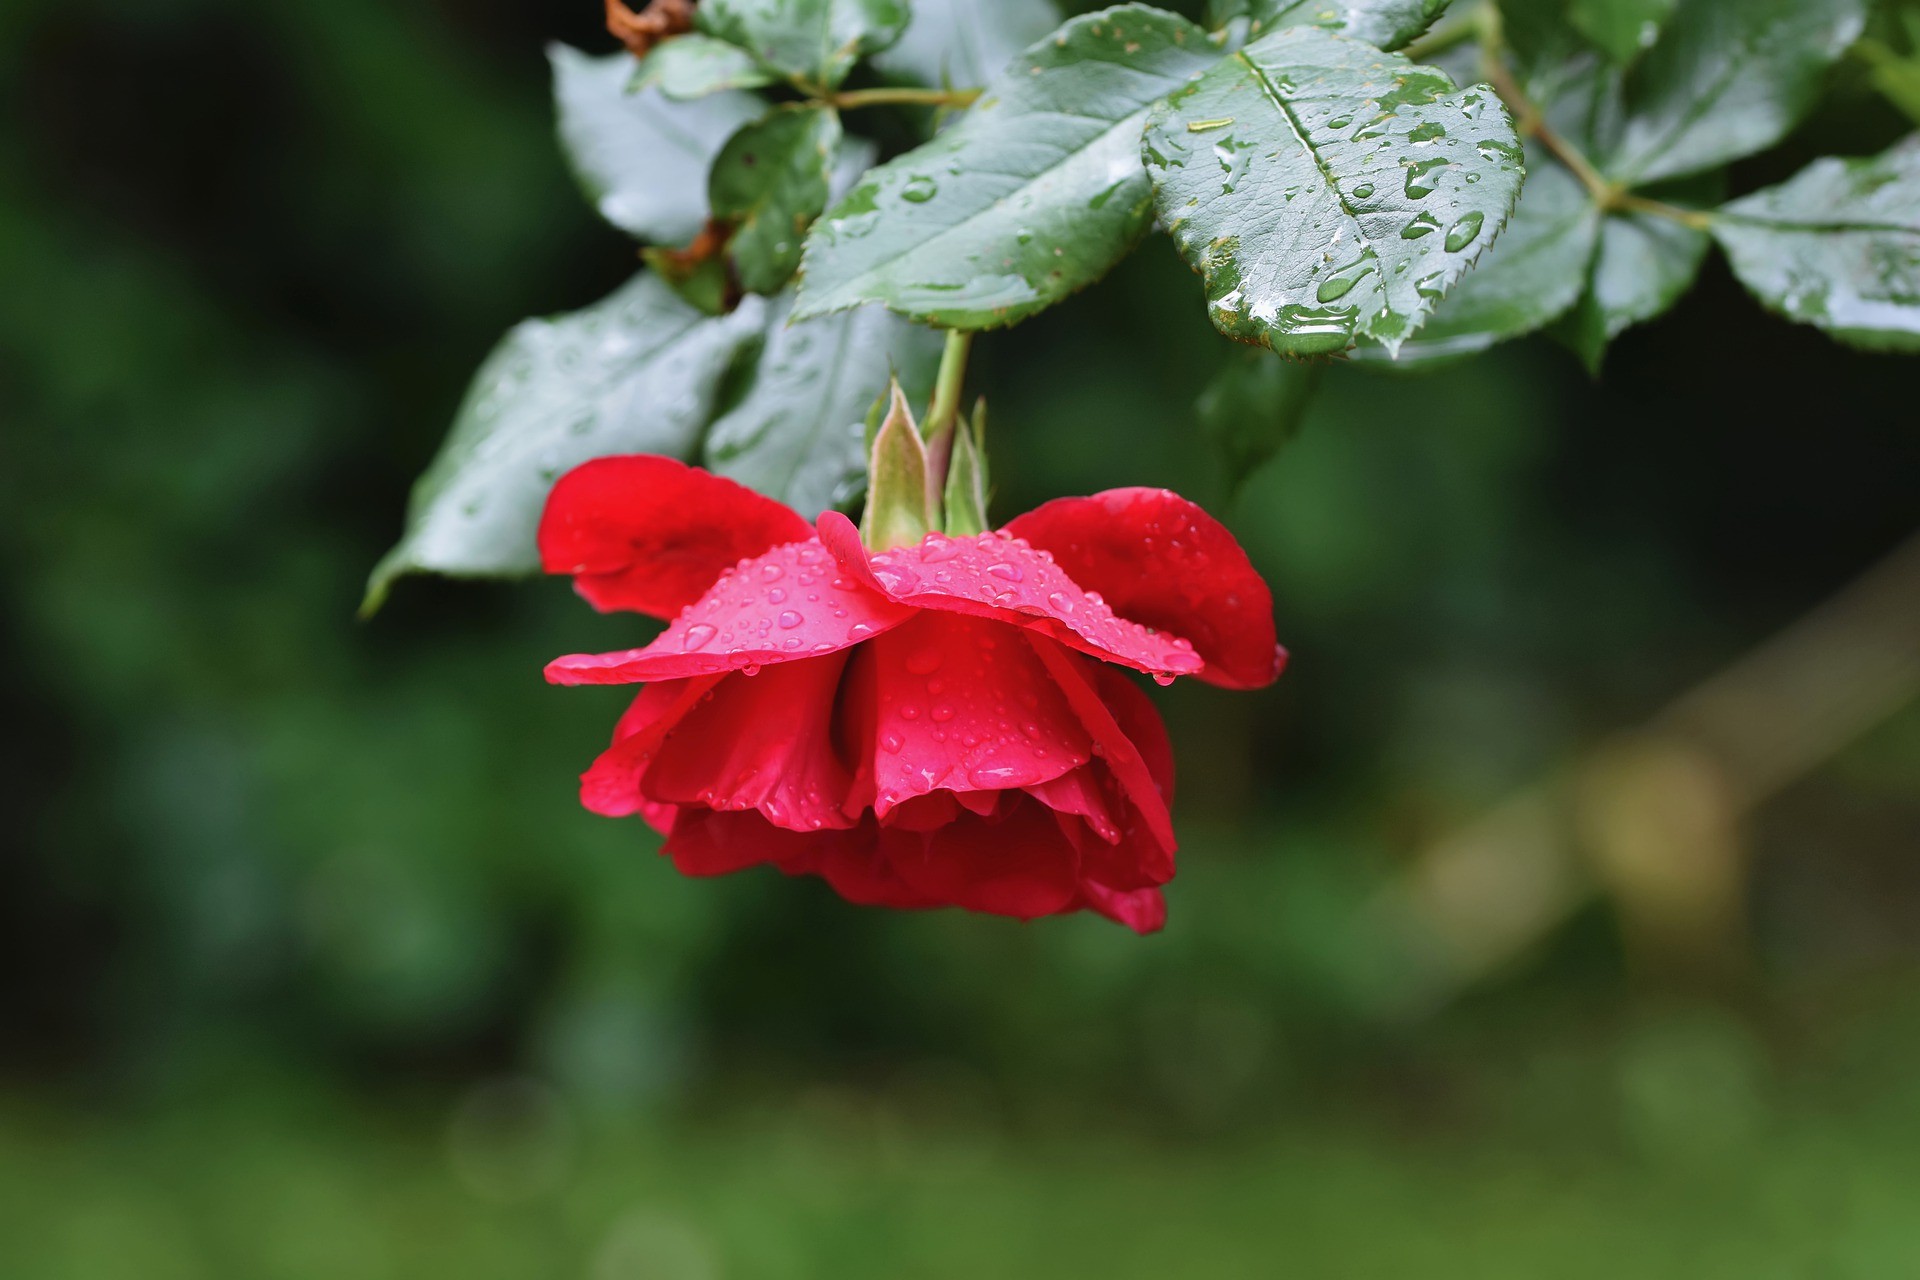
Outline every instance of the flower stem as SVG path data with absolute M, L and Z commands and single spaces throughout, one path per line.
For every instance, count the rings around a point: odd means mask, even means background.
M 923 436 L 936 445 L 951 433 L 957 420 L 969 352 L 973 335 L 972 331 L 955 329 L 947 332 L 945 346 L 936 378 L 932 401 L 922 427 Z
M 960 401 L 973 334 L 970 330 L 948 330 L 930 406 L 920 428 L 927 443 L 929 503 L 937 512 L 945 488 L 955 429 L 958 422 Z
M 876 105 L 925 105 L 950 108 L 963 108 L 972 104 L 981 94 L 982 90 L 977 88 L 957 89 L 930 89 L 906 87 L 877 87 L 872 88 L 837 92 L 826 96 L 826 101 L 836 108 L 845 109 Z

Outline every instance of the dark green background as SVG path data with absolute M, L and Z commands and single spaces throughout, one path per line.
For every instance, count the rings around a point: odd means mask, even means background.
M 545 688 L 538 669 L 553 654 L 639 642 L 641 623 L 594 616 L 560 584 L 403 583 L 375 622 L 352 621 L 360 589 L 481 356 L 513 320 L 588 304 L 627 276 L 634 250 L 575 194 L 551 136 L 543 42 L 609 49 L 593 4 L 159 0 L 141 5 L 13 1 L 0 21 L 0 1275 L 53 1278 L 1058 1276 L 1889 1277 L 1920 1269 L 1920 1088 L 1911 1065 L 1920 1043 L 1920 709 L 1909 706 L 1748 817 L 1742 963 L 1712 976 L 1637 954 L 1602 901 L 1452 1004 L 1410 1015 L 1394 949 L 1364 907 L 1419 849 L 1649 714 L 1816 605 L 1907 537 L 1920 513 L 1919 364 L 1852 353 L 1760 314 L 1715 262 L 1679 310 L 1622 340 L 1598 386 L 1546 341 L 1417 380 L 1334 369 L 1302 439 L 1222 509 L 1272 583 L 1293 666 L 1276 689 L 1248 696 L 1183 686 L 1159 694 L 1181 748 L 1183 852 L 1168 931 L 1143 941 L 1106 922 L 877 914 L 768 872 L 703 883 L 676 878 L 643 828 L 581 813 L 572 788 L 623 704 L 619 692 Z M 1192 400 L 1229 353 L 1204 322 L 1199 283 L 1158 239 L 1098 289 L 976 349 L 1004 518 L 1050 496 L 1148 482 L 1221 504 L 1226 484 L 1198 437 Z M 1736 169 L 1736 190 L 1783 179 L 1814 154 L 1877 152 L 1905 128 L 1844 66 L 1827 106 L 1786 148 Z

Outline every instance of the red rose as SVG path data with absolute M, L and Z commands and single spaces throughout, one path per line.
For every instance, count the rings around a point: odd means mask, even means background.
M 666 835 L 665 851 L 683 873 L 708 876 L 768 862 L 789 874 L 819 874 L 851 901 L 905 908 L 950 905 L 1026 919 L 1090 907 L 1143 933 L 1165 922 L 1160 887 L 1173 876 L 1172 759 L 1161 720 L 1145 693 L 1108 663 L 1170 679 L 1184 673 L 1235 689 L 1268 684 L 1281 670 L 1268 590 L 1230 533 L 1198 507 L 1165 490 L 1129 489 L 1052 502 L 978 538 L 931 534 L 919 545 L 870 554 L 847 518 L 829 511 L 813 527 L 789 508 L 731 482 L 664 457 L 599 458 L 564 475 L 550 495 L 538 535 L 545 569 L 575 576 L 577 590 L 599 610 L 632 610 L 672 620 L 651 645 L 622 653 L 561 657 L 546 669 L 559 684 L 646 683 L 583 780 L 582 803 L 605 816 L 640 815 Z

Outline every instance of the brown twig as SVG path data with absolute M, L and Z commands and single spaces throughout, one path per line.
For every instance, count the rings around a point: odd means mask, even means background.
M 644 9 L 637 13 L 621 0 L 605 0 L 607 28 L 628 50 L 636 59 L 643 58 L 661 41 L 690 31 L 693 24 L 694 0 L 649 0 Z

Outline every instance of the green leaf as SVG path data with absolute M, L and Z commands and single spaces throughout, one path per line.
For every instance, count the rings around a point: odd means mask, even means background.
M 1151 221 L 1151 189 L 1139 157 L 1140 130 L 1150 104 L 1218 60 L 1219 50 L 1199 28 L 1173 15 L 1131 4 L 1074 19 L 1021 55 L 983 99 L 932 141 L 873 170 L 812 229 L 804 261 L 798 315 L 817 315 L 876 300 L 903 314 L 949 327 L 979 329 L 1010 324 L 1051 305 L 1100 277 L 1134 245 Z
M 480 368 L 438 455 L 414 487 L 404 536 L 371 576 L 365 612 L 376 608 L 396 576 L 420 570 L 465 576 L 519 574 L 538 569 L 534 533 L 546 495 L 557 477 L 590 457 L 643 451 L 685 457 L 709 419 L 719 382 L 738 352 L 759 330 L 764 308 L 756 299 L 726 317 L 706 318 L 657 280 L 643 273 L 591 308 L 561 317 L 523 321 L 504 338 Z
M 696 235 L 706 216 L 705 179 L 710 163 L 728 136 L 766 108 L 755 96 L 739 93 L 715 94 L 695 102 L 675 103 L 653 90 L 627 93 L 633 60 L 624 53 L 595 59 L 558 43 L 549 48 L 562 144 L 583 189 L 606 220 L 640 238 L 678 244 Z
M 1627 328 L 1656 316 L 1671 307 L 1695 280 L 1709 243 L 1707 234 L 1663 217 L 1641 213 L 1611 214 L 1603 220 L 1585 291 L 1556 331 L 1572 347 L 1593 374 L 1598 375 L 1608 344 Z
M 1211 319 L 1228 336 L 1298 355 L 1337 352 L 1365 335 L 1395 351 L 1499 231 L 1513 207 L 1522 179 L 1521 149 L 1506 110 L 1485 86 L 1458 91 L 1445 74 L 1354 40 L 1309 28 L 1288 28 L 1254 42 L 1153 111 L 1143 145 L 1160 215 L 1187 260 L 1205 279 Z
M 740 47 L 699 33 L 690 33 L 662 41 L 643 59 L 631 82 L 630 92 L 657 86 L 667 98 L 686 101 L 729 89 L 753 89 L 773 83 L 777 78 Z
M 1237 492 L 1254 470 L 1279 452 L 1301 429 L 1325 368 L 1324 362 L 1289 361 L 1267 352 L 1239 349 L 1206 387 L 1195 406 L 1202 429 L 1223 456 L 1231 494 Z
M 862 424 L 870 405 L 896 371 L 908 395 L 919 402 L 930 392 L 942 342 L 937 334 L 876 309 L 787 324 L 791 296 L 776 300 L 768 313 L 765 341 L 741 400 L 714 422 L 705 441 L 707 467 L 781 501 L 810 517 L 844 503 L 859 490 L 866 449 Z
M 1663 35 L 1635 69 L 1627 84 L 1625 129 L 1618 146 L 1602 165 L 1608 176 L 1634 186 L 1714 168 L 1773 144 L 1785 135 L 1815 103 L 1827 68 L 1861 32 L 1867 0 L 1680 0 Z
M 1056 28 L 1060 20 L 1052 0 L 914 0 L 910 22 L 896 45 L 872 57 L 874 67 L 887 76 L 932 87 L 952 86 L 975 87 L 989 83 L 1017 53 Z
M 1567 13 L 1568 21 L 1593 43 L 1621 65 L 1631 64 L 1657 41 L 1663 25 L 1673 13 L 1677 0 L 1571 0 Z
M 1499 238 L 1436 308 L 1421 330 L 1398 351 L 1401 365 L 1457 357 L 1545 327 L 1569 309 L 1585 290 L 1602 217 L 1583 186 L 1567 169 L 1529 148 L 1528 175 L 1516 209 Z M 1385 360 L 1384 349 L 1364 344 L 1354 352 L 1356 359 Z
M 704 0 L 695 12 L 699 30 L 748 51 L 759 62 L 787 76 L 829 90 L 839 86 L 859 58 L 889 47 L 908 24 L 907 0 Z
M 727 251 L 741 287 L 750 292 L 771 295 L 785 284 L 799 264 L 805 230 L 826 206 L 834 157 L 841 141 L 841 127 L 836 111 L 823 105 L 781 108 L 744 127 L 729 140 L 714 163 L 709 180 L 709 200 L 714 217 L 735 223 Z
M 1819 159 L 1787 182 L 1734 201 L 1721 209 L 1711 228 L 1741 281 L 1772 309 L 1792 319 L 1817 326 L 1850 343 L 1873 349 L 1920 351 L 1920 134 L 1915 134 L 1873 159 Z
M 1385 50 L 1398 49 L 1424 33 L 1447 7 L 1449 0 L 1209 0 L 1208 25 L 1217 29 L 1240 17 L 1249 20 L 1248 35 L 1261 36 L 1285 27 L 1310 26 L 1355 38 Z

